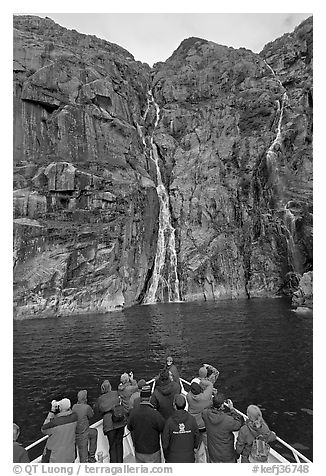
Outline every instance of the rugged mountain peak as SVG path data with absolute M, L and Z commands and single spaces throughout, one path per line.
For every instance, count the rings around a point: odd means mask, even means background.
M 94 35 L 88 35 L 80 33 L 75 30 L 71 30 L 61 26 L 48 17 L 42 18 L 31 15 L 15 15 L 13 21 L 14 29 L 22 34 L 27 38 L 32 39 L 40 38 L 42 42 L 54 43 L 68 47 L 72 49 L 78 49 L 80 54 L 83 50 L 99 48 L 109 53 L 123 57 L 128 60 L 134 60 L 133 55 L 120 46 L 105 40 L 99 38 Z

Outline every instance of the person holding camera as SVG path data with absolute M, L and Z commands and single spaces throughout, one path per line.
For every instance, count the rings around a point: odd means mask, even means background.
M 233 402 L 229 399 L 226 400 L 224 394 L 218 392 L 213 398 L 213 407 L 205 409 L 202 413 L 202 417 L 205 424 L 207 435 L 207 445 L 209 458 L 211 463 L 233 463 L 237 462 L 237 457 L 234 446 L 234 436 L 233 431 L 236 431 L 240 429 L 243 423 L 243 419 L 233 408 Z M 229 408 L 229 412 L 225 412 L 225 403 L 227 403 Z
M 42 433 L 49 436 L 46 443 L 42 457 L 42 463 L 73 463 L 76 457 L 75 450 L 75 437 L 77 422 L 77 415 L 71 411 L 71 403 L 69 399 L 65 398 L 59 401 L 53 400 L 51 403 L 51 409 L 46 418 L 41 429 Z
M 133 377 L 133 372 L 128 373 L 130 374 L 124 373 L 122 374 L 120 378 L 120 383 L 118 386 L 118 394 L 121 399 L 122 404 L 124 407 L 127 413 L 129 412 L 129 404 L 130 398 L 132 394 L 138 391 L 138 386 L 137 382 Z

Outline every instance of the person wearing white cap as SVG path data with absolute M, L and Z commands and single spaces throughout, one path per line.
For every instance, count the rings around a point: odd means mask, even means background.
M 77 423 L 77 415 L 71 411 L 71 403 L 68 398 L 64 398 L 59 401 L 53 400 L 51 403 L 51 410 L 48 414 L 41 428 L 43 434 L 49 435 L 42 457 L 42 463 L 73 463 L 75 460 L 75 435 Z

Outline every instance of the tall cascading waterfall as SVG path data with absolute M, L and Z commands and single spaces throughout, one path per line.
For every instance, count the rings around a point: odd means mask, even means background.
M 283 214 L 283 224 L 285 231 L 285 237 L 287 245 L 288 255 L 288 262 L 289 268 L 295 272 L 300 270 L 300 262 L 296 248 L 294 238 L 296 229 L 295 224 L 296 219 L 293 213 L 288 207 L 288 202 L 282 210 Z M 284 92 L 281 101 L 277 100 L 277 104 L 279 115 L 276 137 L 267 151 L 267 165 L 273 173 L 273 177 L 279 182 L 279 168 L 277 158 L 277 152 L 281 149 L 282 143 L 282 124 L 285 104 L 288 102 L 288 96 L 286 92 Z M 265 60 L 265 63 L 272 73 L 275 78 L 283 89 L 284 89 L 283 85 L 270 65 Z
M 269 148 L 267 152 L 267 165 L 274 171 L 278 172 L 277 154 L 277 150 L 281 148 L 282 132 L 282 123 L 285 105 L 288 101 L 288 97 L 286 92 L 284 92 L 282 97 L 282 101 L 277 100 L 277 106 L 279 114 L 279 117 L 276 136 L 274 140 Z M 268 63 L 264 61 L 267 66 L 270 70 L 282 88 L 284 89 L 282 83 L 277 77 L 276 73 L 274 71 Z
M 151 89 L 148 96 L 147 108 L 144 115 L 144 121 L 145 121 L 151 104 L 155 107 L 156 115 L 153 131 L 150 138 L 150 159 L 154 162 L 156 170 L 157 184 L 156 188 L 160 206 L 159 217 L 159 227 L 156 253 L 153 272 L 149 288 L 147 290 L 142 304 L 152 304 L 158 302 L 175 302 L 180 301 L 180 297 L 179 282 L 177 270 L 177 257 L 175 245 L 175 230 L 171 223 L 170 202 L 168 193 L 163 183 L 161 173 L 157 148 L 154 142 L 154 132 L 158 125 L 160 118 L 160 109 L 158 105 L 155 101 Z M 146 140 L 142 132 L 141 136 L 145 148 L 147 148 Z

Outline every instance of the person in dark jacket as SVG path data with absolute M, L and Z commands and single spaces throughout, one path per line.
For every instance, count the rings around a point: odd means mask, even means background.
M 161 413 L 165 420 L 172 414 L 174 410 L 173 405 L 173 400 L 175 395 L 180 393 L 180 388 L 178 383 L 171 380 L 168 369 L 161 370 L 161 372 L 156 382 L 154 391 L 151 397 L 150 401 L 153 406 Z
M 73 463 L 76 457 L 75 450 L 75 437 L 77 422 L 77 415 L 71 411 L 71 403 L 69 399 L 64 398 L 60 401 L 53 400 L 51 404 L 51 410 L 45 420 L 41 429 L 43 434 L 49 435 L 42 457 L 42 463 Z
M 234 445 L 234 436 L 233 431 L 239 430 L 243 422 L 241 416 L 234 410 L 232 401 L 229 398 L 227 401 L 230 411 L 226 414 L 224 405 L 225 397 L 222 393 L 219 393 L 213 397 L 213 408 L 209 409 L 205 409 L 202 413 L 202 417 L 205 423 L 207 434 L 207 445 L 210 462 L 215 463 L 231 463 L 237 461 Z
M 97 445 L 97 429 L 89 427 L 89 421 L 94 415 L 93 409 L 87 403 L 87 390 L 80 390 L 77 395 L 77 403 L 72 406 L 72 411 L 77 414 L 76 441 L 79 456 L 79 460 L 81 463 L 92 462 L 96 462 L 95 456 Z
M 127 428 L 130 430 L 135 450 L 135 458 L 137 463 L 161 463 L 160 436 L 163 430 L 165 421 L 161 415 L 153 406 L 150 402 L 151 390 L 150 386 L 143 386 L 140 393 L 141 400 L 140 405 L 133 409 L 129 415 Z
M 26 450 L 21 444 L 16 441 L 18 438 L 20 433 L 20 429 L 18 425 L 14 423 L 13 424 L 13 463 L 29 463 L 30 461 L 28 454 Z
M 165 370 L 166 369 L 171 373 L 173 381 L 179 384 L 179 387 L 180 385 L 179 391 L 181 391 L 180 379 L 179 372 L 175 364 L 174 363 L 173 358 L 170 356 L 168 356 L 166 360 Z
M 245 424 L 241 428 L 239 432 L 236 444 L 236 451 L 238 456 L 242 455 L 241 456 L 241 463 L 247 463 L 251 462 L 251 457 L 250 455 L 254 439 L 258 437 L 263 439 L 267 443 L 274 441 L 276 438 L 276 434 L 272 431 L 269 428 L 262 416 L 261 410 L 255 405 L 249 405 L 247 409 L 247 414 L 248 418 Z
M 138 387 L 137 382 L 133 377 L 133 373 L 131 371 L 129 374 L 125 373 L 122 374 L 120 378 L 120 383 L 118 387 L 118 395 L 120 396 L 122 404 L 127 412 L 129 411 L 129 402 L 132 394 L 138 391 Z
M 116 405 L 119 405 L 120 401 L 119 396 L 117 391 L 113 391 L 109 380 L 104 380 L 101 386 L 101 395 L 97 401 L 96 406 L 103 419 L 103 433 L 108 437 L 109 447 L 110 463 L 119 463 L 123 462 L 123 439 L 124 431 L 127 421 L 127 416 L 118 422 L 114 422 L 112 419 L 113 410 Z
M 162 436 L 162 445 L 166 462 L 171 463 L 195 463 L 195 450 L 197 450 L 202 440 L 195 418 L 188 413 L 185 409 L 186 405 L 186 399 L 182 393 L 174 396 L 174 405 L 175 411 L 166 421 Z

